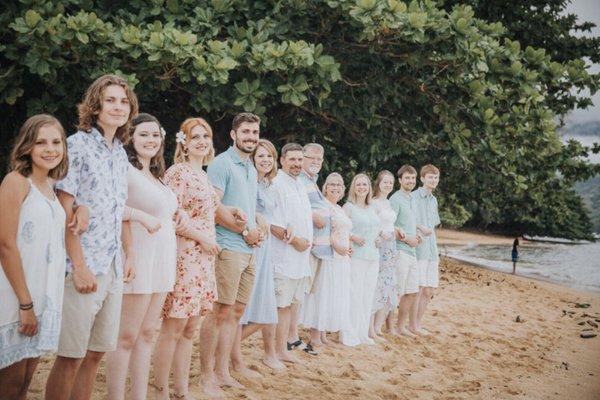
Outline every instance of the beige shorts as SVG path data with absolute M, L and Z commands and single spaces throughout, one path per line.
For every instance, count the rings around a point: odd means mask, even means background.
M 416 257 L 408 254 L 401 250 L 398 250 L 398 293 L 401 297 L 405 294 L 413 294 L 419 292 L 419 270 L 418 270 Z
M 311 276 L 305 278 L 306 284 L 306 288 L 305 292 L 310 293 L 314 292 L 314 283 L 320 271 L 322 260 L 318 258 L 311 254 L 310 254 L 309 258 L 309 262 L 311 269 Z
M 418 260 L 417 265 L 419 272 L 419 286 L 424 287 L 428 287 L 437 288 L 439 284 L 439 260 Z
M 293 304 L 302 304 L 306 294 L 306 278 L 292 279 L 276 273 L 274 281 L 275 283 L 275 291 L 277 307 L 282 308 L 288 307 Z
M 107 274 L 96 276 L 97 282 L 97 289 L 95 293 L 81 294 L 75 290 L 71 272 L 65 279 L 65 286 L 63 303 L 61 328 L 58 349 L 58 356 L 73 358 L 83 358 L 88 350 L 99 352 L 115 351 L 118 337 L 123 289 L 123 281 L 117 277 L 114 262 Z
M 236 301 L 243 304 L 247 303 L 251 295 L 255 276 L 254 262 L 255 258 L 252 253 L 242 253 L 234 252 L 224 248 L 219 254 L 215 263 L 215 272 L 217 287 L 218 298 L 217 303 L 228 305 L 233 305 Z

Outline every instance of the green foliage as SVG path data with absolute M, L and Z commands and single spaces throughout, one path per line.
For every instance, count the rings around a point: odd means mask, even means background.
M 75 105 L 90 82 L 102 73 L 118 71 L 133 83 L 141 101 L 141 108 L 158 116 L 170 132 L 176 131 L 180 122 L 189 115 L 204 115 L 214 124 L 218 150 L 227 145 L 230 117 L 241 110 L 258 112 L 264 120 L 263 134 L 280 145 L 287 141 L 318 141 L 327 147 L 325 171 L 343 171 L 347 177 L 360 170 L 396 169 L 406 161 L 416 166 L 431 162 L 442 168 L 441 198 L 445 202 L 444 221 L 453 225 L 467 224 L 559 236 L 584 237 L 590 234 L 589 219 L 578 197 L 568 189 L 577 180 L 585 179 L 599 170 L 581 159 L 587 150 L 573 143 L 563 147 L 555 130 L 555 88 L 582 84 L 594 92 L 599 79 L 589 74 L 581 60 L 555 61 L 543 50 L 523 46 L 508 37 L 503 25 L 479 20 L 471 7 L 457 6 L 446 12 L 433 1 L 363 0 L 324 1 L 286 0 L 201 0 L 103 1 L 69 0 L 55 1 L 23 0 L 8 4 L 0 13 L 0 90 L 0 116 L 5 137 L 13 135 L 27 115 L 42 111 L 53 112 L 71 129 L 75 120 Z M 175 139 L 170 134 L 167 144 L 170 152 Z

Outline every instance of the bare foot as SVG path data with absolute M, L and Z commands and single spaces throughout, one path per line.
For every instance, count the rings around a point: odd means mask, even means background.
M 432 334 L 427 330 L 425 328 L 421 328 L 419 329 L 418 329 L 417 333 L 422 336 L 428 336 Z
M 258 379 L 263 378 L 261 374 L 251 369 L 244 365 L 243 366 L 235 367 L 234 368 L 235 371 L 244 377 L 252 380 L 254 379 Z
M 230 387 L 238 389 L 245 389 L 245 386 L 244 386 L 230 375 L 229 373 L 221 375 L 217 373 L 217 376 L 218 382 L 221 387 L 226 386 L 226 387 Z
M 414 338 L 418 335 L 416 335 L 410 331 L 404 328 L 403 328 L 396 334 L 399 336 L 404 336 Z
M 391 335 L 398 336 L 399 334 L 398 329 L 394 326 L 388 329 L 388 330 Z
M 155 400 L 169 400 L 169 391 L 168 386 L 160 386 L 153 383 L 150 383 L 151 386 L 153 391 L 154 397 Z
M 286 352 L 277 354 L 278 359 L 283 362 L 294 363 L 298 362 L 299 360 L 289 352 L 287 350 Z
M 220 388 L 218 382 L 215 380 L 211 380 L 203 381 L 201 380 L 200 384 L 200 388 L 202 392 L 206 397 L 211 398 L 222 398 L 226 397 L 226 393 Z
M 279 358 L 274 357 L 263 357 L 262 360 L 263 364 L 275 370 L 284 370 L 288 368 L 278 359 Z
M 176 391 L 173 395 L 173 396 L 175 399 L 192 400 L 196 400 L 194 396 L 193 398 L 189 393 L 190 392 L 183 394 L 178 394 Z
M 323 342 L 319 339 L 317 340 L 312 340 L 311 339 L 310 344 L 313 348 L 317 348 L 323 346 Z
M 327 345 L 326 346 L 331 344 L 331 341 L 326 337 L 326 333 L 323 333 L 321 336 L 321 341 L 323 345 Z

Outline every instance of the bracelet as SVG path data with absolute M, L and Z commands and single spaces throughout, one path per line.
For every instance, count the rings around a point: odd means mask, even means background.
M 33 302 L 26 304 L 19 304 L 19 309 L 22 310 L 29 310 L 33 308 Z

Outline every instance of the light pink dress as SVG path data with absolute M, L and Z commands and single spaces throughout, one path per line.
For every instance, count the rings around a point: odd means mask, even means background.
M 217 298 L 214 264 L 215 257 L 203 252 L 201 246 L 195 241 L 177 235 L 177 261 L 175 286 L 172 292 L 168 294 L 163 309 L 163 318 L 187 318 L 203 314 L 212 309 L 212 304 Z M 191 226 L 215 240 L 215 216 L 217 204 L 217 196 L 204 171 L 196 171 L 186 163 L 178 163 L 169 168 L 165 175 L 164 181 L 176 194 L 179 207 L 186 211 L 190 218 Z
M 175 282 L 176 240 L 173 218 L 177 210 L 177 199 L 169 187 L 157 181 L 146 176 L 134 166 L 130 165 L 127 178 L 128 184 L 128 194 L 126 205 L 133 208 L 147 213 L 159 219 L 161 223 L 161 228 L 151 235 L 142 224 L 136 221 L 131 221 L 132 245 L 134 255 L 135 271 L 135 278 L 130 282 L 124 284 L 123 294 L 147 294 L 168 292 L 172 290 Z

